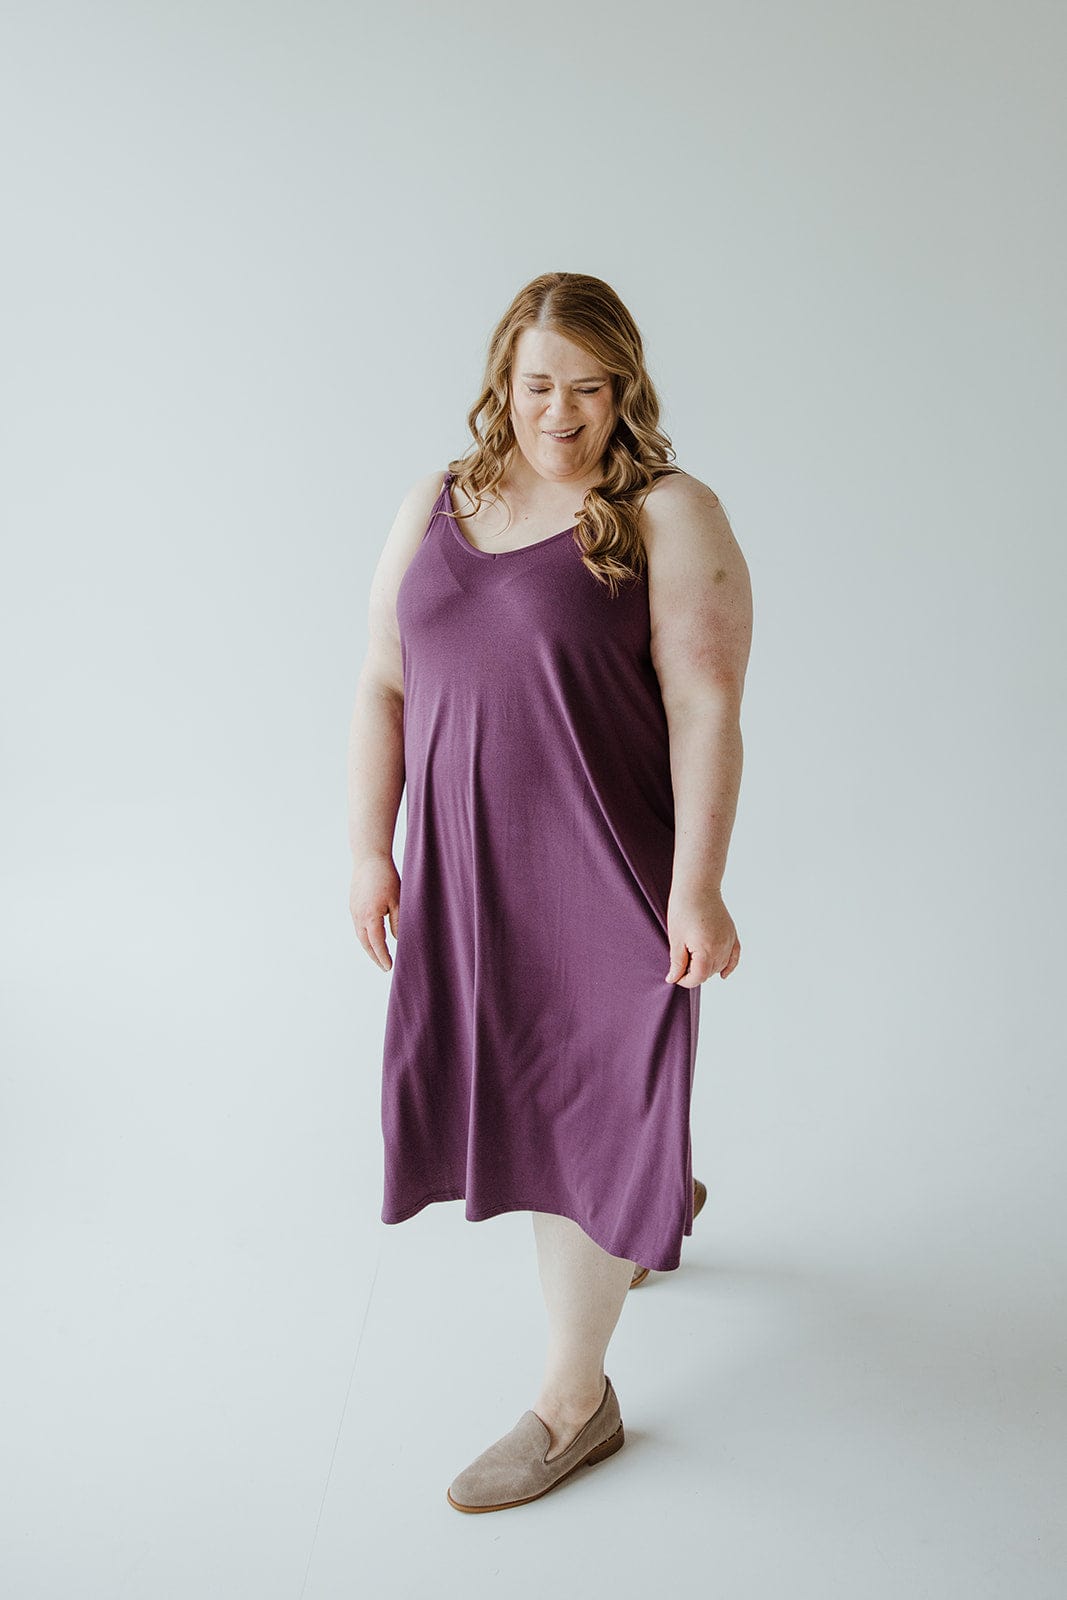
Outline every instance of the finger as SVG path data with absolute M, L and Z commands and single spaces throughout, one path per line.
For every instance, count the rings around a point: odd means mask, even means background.
M 372 955 L 383 970 L 389 970 L 392 965 L 392 960 L 387 947 L 384 930 L 384 917 L 380 916 L 366 922 L 364 926 L 367 934 Z
M 380 964 L 377 956 L 368 938 L 363 926 L 356 926 L 356 934 L 361 946 L 376 964 Z
M 689 968 L 686 974 L 679 982 L 679 987 L 695 988 L 704 982 L 714 973 L 715 969 L 709 956 L 703 952 L 699 952 L 691 956 Z
M 686 971 L 690 956 L 688 948 L 684 944 L 680 943 L 676 945 L 672 944 L 670 950 L 670 964 L 664 982 L 677 982 Z
M 722 971 L 721 976 L 725 978 L 737 967 L 740 955 L 740 943 L 736 938 L 728 961 Z

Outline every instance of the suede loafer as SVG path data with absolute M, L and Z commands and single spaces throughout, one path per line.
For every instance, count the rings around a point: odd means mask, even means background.
M 605 1390 L 600 1405 L 568 1447 L 550 1460 L 546 1459 L 552 1443 L 549 1429 L 533 1409 L 526 1410 L 512 1429 L 485 1450 L 456 1477 L 447 1492 L 448 1501 L 457 1511 L 488 1512 L 523 1504 L 544 1495 L 583 1465 L 592 1465 L 615 1453 L 624 1444 L 624 1430 L 617 1397 L 609 1376 L 605 1375 Z

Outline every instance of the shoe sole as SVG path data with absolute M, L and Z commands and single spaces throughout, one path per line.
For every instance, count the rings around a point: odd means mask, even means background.
M 490 1512 L 528 1503 L 552 1491 L 581 1467 L 594 1465 L 617 1452 L 624 1444 L 624 1428 L 621 1422 L 616 1432 L 568 1469 L 557 1479 L 535 1494 L 507 1502 L 490 1505 L 468 1505 L 455 1501 L 447 1489 L 446 1494 L 449 1503 L 457 1510 L 469 1513 Z
M 702 1209 L 707 1197 L 707 1188 L 697 1179 L 694 1186 L 694 1205 L 693 1216 L 694 1220 Z M 628 1287 L 632 1289 L 641 1285 L 647 1278 L 651 1269 L 638 1265 Z

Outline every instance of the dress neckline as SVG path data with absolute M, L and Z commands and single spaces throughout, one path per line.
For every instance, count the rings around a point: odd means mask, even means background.
M 553 543 L 574 533 L 577 524 L 523 546 L 498 551 L 484 550 L 472 544 L 461 529 L 451 496 L 451 484 L 454 474 L 446 472 L 442 495 L 446 508 L 446 516 L 455 537 L 463 547 L 477 557 L 492 559 L 522 554 L 547 544 Z

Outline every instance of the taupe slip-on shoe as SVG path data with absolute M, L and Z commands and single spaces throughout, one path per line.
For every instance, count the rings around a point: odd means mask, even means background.
M 512 1430 L 487 1448 L 456 1477 L 447 1492 L 448 1501 L 455 1509 L 466 1512 L 489 1512 L 522 1504 L 543 1496 L 582 1465 L 592 1465 L 615 1453 L 624 1444 L 624 1430 L 617 1397 L 609 1376 L 605 1375 L 605 1392 L 598 1408 L 566 1450 L 546 1461 L 552 1438 L 548 1427 L 532 1409 L 525 1411 Z
M 694 1179 L 694 1200 L 693 1213 L 694 1219 L 699 1213 L 707 1199 L 707 1188 L 699 1179 Z M 639 1286 L 648 1276 L 650 1269 L 636 1264 L 629 1288 Z

